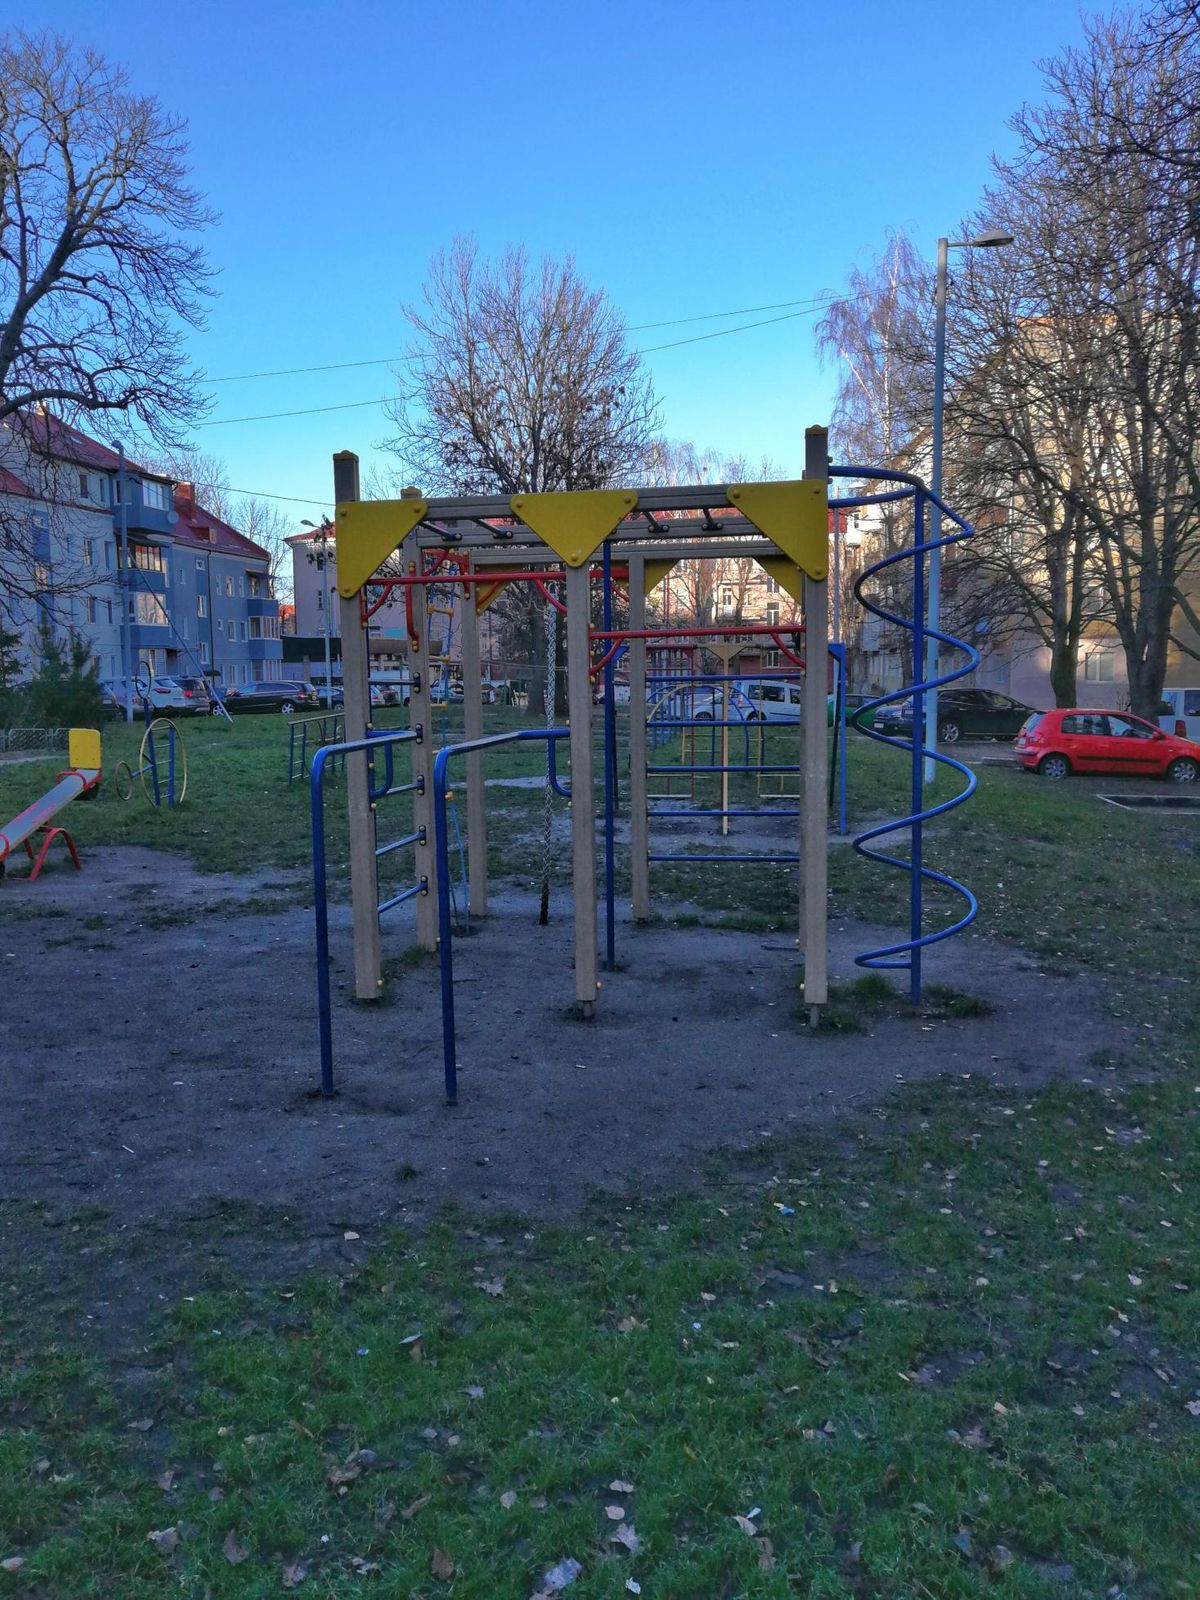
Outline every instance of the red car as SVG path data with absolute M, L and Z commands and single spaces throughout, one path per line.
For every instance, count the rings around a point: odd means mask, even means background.
M 1054 781 L 1076 773 L 1117 774 L 1166 778 L 1178 783 L 1195 783 L 1200 775 L 1200 744 L 1166 733 L 1147 721 L 1125 713 L 1075 708 L 1036 713 L 1028 718 L 1014 742 L 1014 758 L 1019 765 Z

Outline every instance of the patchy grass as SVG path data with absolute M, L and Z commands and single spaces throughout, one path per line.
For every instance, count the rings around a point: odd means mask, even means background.
M 169 1306 L 148 1345 L 107 1374 L 31 1313 L 41 1287 L 29 1272 L 9 1308 L 1 1389 L 0 1524 L 21 1571 L 0 1578 L 0 1594 L 268 1596 L 301 1570 L 312 1594 L 357 1596 L 374 1569 L 383 1595 L 528 1596 L 558 1560 L 580 1560 L 579 1597 L 621 1594 L 629 1576 L 657 1596 L 1067 1595 L 1195 1593 L 1200 1438 L 1195 1217 L 1188 1199 L 1199 1177 L 1192 1084 L 1178 1082 L 1115 1096 L 1049 1090 L 1031 1101 L 958 1083 L 928 1087 L 841 1142 L 771 1147 L 755 1159 L 760 1177 L 713 1184 L 696 1200 L 602 1208 L 578 1229 L 448 1217 L 422 1237 L 353 1241 L 344 1270 L 291 1283 L 209 1291 L 197 1280 Z M 126 1246 L 98 1221 L 86 1244 L 92 1274 Z
M 920 1004 L 915 1004 L 882 973 L 868 972 L 859 978 L 830 985 L 828 1004 L 821 1009 L 820 1027 L 827 1031 L 857 1033 L 866 1032 L 871 1024 L 886 1017 L 897 1017 L 928 1021 L 935 1020 L 981 1018 L 990 1014 L 992 1007 L 980 997 L 965 994 L 946 984 L 925 984 Z M 803 1018 L 808 1017 L 801 982 L 793 1005 L 794 1015 Z

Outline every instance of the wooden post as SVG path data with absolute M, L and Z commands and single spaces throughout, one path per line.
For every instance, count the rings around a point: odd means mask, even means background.
M 359 1000 L 378 1000 L 382 986 L 375 815 L 369 796 L 372 767 L 366 754 L 351 754 L 345 764 L 353 920 L 355 988 Z M 344 702 L 344 737 L 347 742 L 366 738 L 370 725 L 368 637 L 361 621 L 361 591 L 349 598 L 339 596 L 339 606 Z M 360 500 L 359 459 L 353 452 L 338 452 L 333 458 L 335 502 Z M 321 577 L 328 586 L 327 570 Z
M 630 796 L 631 904 L 634 921 L 646 921 L 650 915 L 649 843 L 646 758 L 647 748 L 647 640 L 634 638 L 630 643 L 629 667 L 630 689 Z M 635 631 L 646 627 L 645 557 L 632 553 L 629 557 L 629 627 Z
M 802 715 L 803 742 L 802 861 L 801 937 L 804 960 L 804 991 L 811 1026 L 819 1022 L 819 1007 L 828 1000 L 828 807 L 827 668 L 829 635 L 827 581 L 804 576 L 805 668 Z M 821 426 L 806 430 L 805 479 L 828 479 L 828 432 Z
M 487 834 L 483 758 L 482 753 L 466 756 L 467 826 L 469 901 L 470 916 L 483 917 L 487 914 Z M 467 583 L 463 588 L 461 611 L 465 739 L 470 740 L 483 737 L 482 692 L 476 585 Z
M 590 606 L 589 564 L 566 568 L 568 712 L 571 759 L 571 802 L 576 996 L 582 1018 L 590 1020 L 594 1015 L 597 986 L 597 920 L 596 855 L 589 628 Z
M 410 727 L 418 731 L 418 738 L 410 743 L 412 781 L 421 785 L 413 794 L 413 831 L 423 831 L 424 841 L 414 847 L 415 877 L 427 879 L 427 893 L 416 897 L 417 946 L 425 950 L 436 951 L 438 939 L 436 861 L 432 775 L 434 748 L 427 619 L 427 587 L 420 584 L 411 586 L 411 634 L 409 640 L 410 684 Z M 422 558 L 414 531 L 402 547 L 405 569 L 410 576 L 421 572 Z

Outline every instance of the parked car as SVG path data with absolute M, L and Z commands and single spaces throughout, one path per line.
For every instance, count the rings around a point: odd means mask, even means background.
M 955 689 L 951 687 L 938 692 L 938 743 L 945 745 L 957 743 L 961 738 L 1013 739 L 1036 709 L 995 691 L 978 689 Z M 912 731 L 912 697 L 903 701 L 890 703 L 879 708 L 875 715 L 875 728 L 884 734 L 906 736 Z
M 799 722 L 801 716 L 803 688 L 800 683 L 778 678 L 744 677 L 725 685 L 727 720 Z M 713 720 L 720 712 L 721 696 L 719 685 L 697 687 L 692 696 L 692 716 L 698 720 Z
M 141 713 L 144 702 L 148 702 L 153 713 L 159 715 L 203 715 L 209 713 L 211 702 L 208 684 L 205 679 L 198 677 L 170 675 L 155 675 L 149 678 L 139 677 L 133 681 L 133 705 L 135 714 Z M 123 713 L 126 705 L 126 687 L 124 679 L 108 680 L 103 686 L 104 691 L 111 696 L 119 712 Z
M 631 702 L 631 694 L 629 682 L 618 679 L 613 684 L 613 700 L 614 706 L 629 706 Z M 602 673 L 596 679 L 593 697 L 596 703 L 603 703 L 605 686 Z
M 316 709 L 321 704 L 318 695 L 311 685 L 300 682 L 280 680 L 226 686 L 222 697 L 225 708 L 232 714 L 270 712 L 289 714 L 295 711 Z M 218 708 L 214 706 L 214 714 L 218 714 Z
M 1200 775 L 1200 744 L 1166 733 L 1144 720 L 1125 713 L 1077 708 L 1035 713 L 1029 717 L 1014 743 L 1014 757 L 1018 765 L 1052 780 L 1060 780 L 1074 773 L 1164 777 L 1178 783 L 1195 783 Z
M 1173 688 L 1164 690 L 1157 718 L 1160 729 L 1195 742 L 1200 742 L 1200 688 Z

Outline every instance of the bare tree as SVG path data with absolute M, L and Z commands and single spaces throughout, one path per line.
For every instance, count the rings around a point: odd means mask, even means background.
M 623 323 L 602 292 L 587 287 L 571 259 L 531 264 L 523 248 L 508 249 L 495 264 L 481 260 L 474 242 L 461 239 L 432 262 L 421 305 L 407 312 L 417 335 L 413 373 L 400 379 L 400 394 L 390 413 L 399 430 L 390 444 L 409 480 L 442 492 L 507 494 L 601 487 L 628 480 L 643 456 L 656 411 L 650 383 L 626 339 Z M 530 585 L 514 585 L 496 604 L 506 654 L 536 663 L 545 651 L 545 604 Z
M 36 494 L 51 500 L 57 488 L 48 459 L 50 416 L 75 426 L 93 413 L 112 411 L 130 414 L 155 440 L 166 441 L 204 408 L 181 346 L 184 328 L 199 325 L 209 276 L 200 247 L 189 239 L 213 218 L 189 183 L 184 124 L 149 97 L 134 94 L 124 70 L 52 33 L 31 36 L 18 32 L 0 38 L 0 453 Z M 11 514 L 6 519 L 6 584 L 22 590 L 20 555 L 24 549 L 25 519 Z
M 951 346 L 962 354 L 948 439 L 959 429 L 960 457 L 973 455 L 976 477 L 992 473 L 1036 531 L 1006 568 L 1056 655 L 1055 691 L 1061 703 L 1074 698 L 1075 653 L 1081 631 L 1096 614 L 1110 617 L 1124 648 L 1133 710 L 1149 717 L 1157 711 L 1178 600 L 1200 566 L 1200 283 L 1200 116 L 1196 107 L 1200 65 L 1200 33 L 1185 26 L 1163 34 L 1154 18 L 1121 16 L 1088 24 L 1083 48 L 1065 51 L 1046 67 L 1048 99 L 1013 119 L 1021 143 L 1014 161 L 997 166 L 997 186 L 988 203 L 1015 217 L 1021 255 L 971 270 Z

